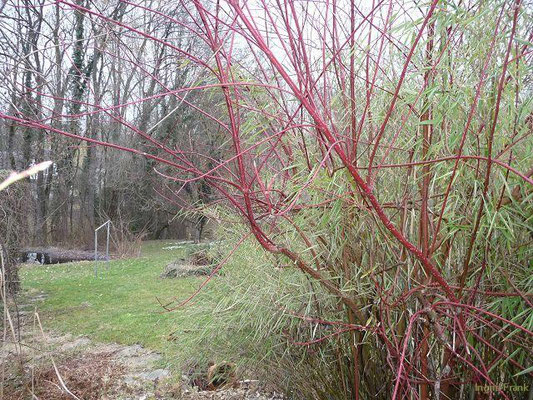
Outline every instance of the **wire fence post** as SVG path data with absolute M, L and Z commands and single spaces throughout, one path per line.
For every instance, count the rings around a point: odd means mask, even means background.
M 112 221 L 108 220 L 100 226 L 99 227 L 95 229 L 95 237 L 94 241 L 95 245 L 94 252 L 94 261 L 95 259 L 94 268 L 94 273 L 96 278 L 98 275 L 98 269 L 97 265 L 98 261 L 98 231 L 104 227 L 108 228 L 107 229 L 106 232 L 107 232 L 106 243 L 106 269 L 109 270 L 109 252 L 110 230 L 110 226 L 111 222 Z

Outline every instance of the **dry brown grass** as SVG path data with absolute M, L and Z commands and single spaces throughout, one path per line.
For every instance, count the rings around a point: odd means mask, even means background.
M 88 400 L 95 400 L 105 398 L 113 389 L 114 385 L 123 372 L 123 367 L 112 362 L 112 353 L 102 353 L 98 354 L 87 354 L 66 359 L 56 365 L 64 383 L 73 394 L 81 399 Z M 20 400 L 32 397 L 32 393 L 40 399 L 57 400 L 73 399 L 62 387 L 54 368 L 50 363 L 32 369 L 14 370 L 4 385 L 4 400 Z

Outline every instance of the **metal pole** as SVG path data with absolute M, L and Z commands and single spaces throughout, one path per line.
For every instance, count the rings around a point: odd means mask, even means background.
M 106 267 L 108 271 L 109 269 L 109 249 L 110 231 L 110 220 L 108 220 L 107 223 L 107 232 L 106 251 Z
M 95 236 L 94 243 L 95 241 L 94 257 L 95 261 L 94 268 L 95 279 L 97 276 L 97 241 L 98 237 L 97 234 L 97 230 L 95 230 Z
M 108 220 L 97 228 L 95 230 L 95 248 L 94 253 L 95 261 L 95 265 L 94 269 L 95 273 L 95 277 L 97 277 L 97 272 L 98 252 L 97 254 L 98 248 L 98 231 L 105 226 L 107 226 L 106 252 L 106 268 L 108 271 L 109 267 L 109 249 L 110 229 L 110 225 L 111 221 L 109 220 Z

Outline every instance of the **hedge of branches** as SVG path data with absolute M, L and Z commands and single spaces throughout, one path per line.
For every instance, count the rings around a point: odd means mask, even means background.
M 100 9 L 84 2 L 61 0 L 46 6 L 71 18 L 82 15 L 91 20 L 99 35 L 84 39 L 105 73 L 119 64 L 156 86 L 159 91 L 147 97 L 142 90 L 122 103 L 105 97 L 80 99 L 73 90 L 67 94 L 46 93 L 49 99 L 84 105 L 75 112 L 38 118 L 22 114 L 2 112 L 0 116 L 12 124 L 144 156 L 167 182 L 166 201 L 176 201 L 192 183 L 203 182 L 215 193 L 221 223 L 236 221 L 246 227 L 229 256 L 248 238 L 254 238 L 263 252 L 277 258 L 270 266 L 291 272 L 276 279 L 298 280 L 298 289 L 284 283 L 272 288 L 272 297 L 246 290 L 269 315 L 282 315 L 282 319 L 250 319 L 249 343 L 265 344 L 264 331 L 278 335 L 272 340 L 274 360 L 285 361 L 300 378 L 299 393 L 310 398 L 438 398 L 459 399 L 490 390 L 507 399 L 527 390 L 522 384 L 532 377 L 533 317 L 532 311 L 532 185 L 532 9 L 517 1 L 268 1 L 181 1 L 176 4 L 120 2 L 120 19 L 110 3 Z M 106 135 L 69 129 L 66 120 L 85 120 L 97 115 L 129 132 L 138 142 L 105 140 Z M 192 109 L 199 120 L 210 122 L 205 132 L 178 123 L 159 135 L 152 129 L 183 108 Z M 187 83 L 176 86 L 164 79 L 168 71 L 154 57 L 161 51 L 174 57 L 168 68 L 188 71 Z M 150 112 L 138 114 L 169 95 L 177 104 L 160 120 L 150 120 Z M 167 28 L 176 28 L 184 38 L 198 38 L 197 47 L 168 39 Z M 134 57 L 130 50 L 141 43 L 152 46 L 154 56 Z M 65 63 L 55 66 L 67 74 L 77 67 Z M 170 310 L 188 303 L 186 299 L 166 306 Z M 260 280 L 262 272 L 250 267 L 248 272 Z M 146 30 L 142 21 L 160 21 Z M 307 368 L 294 362 L 309 359 Z

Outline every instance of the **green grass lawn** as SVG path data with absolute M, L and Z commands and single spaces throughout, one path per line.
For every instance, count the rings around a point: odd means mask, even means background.
M 23 288 L 23 299 L 42 292 L 48 296 L 37 304 L 41 320 L 46 330 L 87 336 L 97 342 L 113 342 L 127 345 L 138 344 L 162 353 L 165 361 L 172 366 L 172 360 L 181 347 L 187 345 L 187 335 L 181 335 L 173 340 L 168 340 L 168 335 L 179 329 L 186 316 L 183 310 L 165 312 L 158 302 L 157 298 L 164 302 L 176 297 L 181 299 L 191 295 L 203 278 L 163 279 L 159 277 L 167 263 L 185 254 L 190 245 L 174 249 L 163 249 L 176 241 L 148 241 L 143 244 L 141 256 L 137 258 L 115 260 L 109 261 L 109 270 L 106 270 L 104 262 L 99 263 L 99 276 L 94 278 L 94 262 L 82 262 L 42 266 L 23 266 L 20 271 Z

